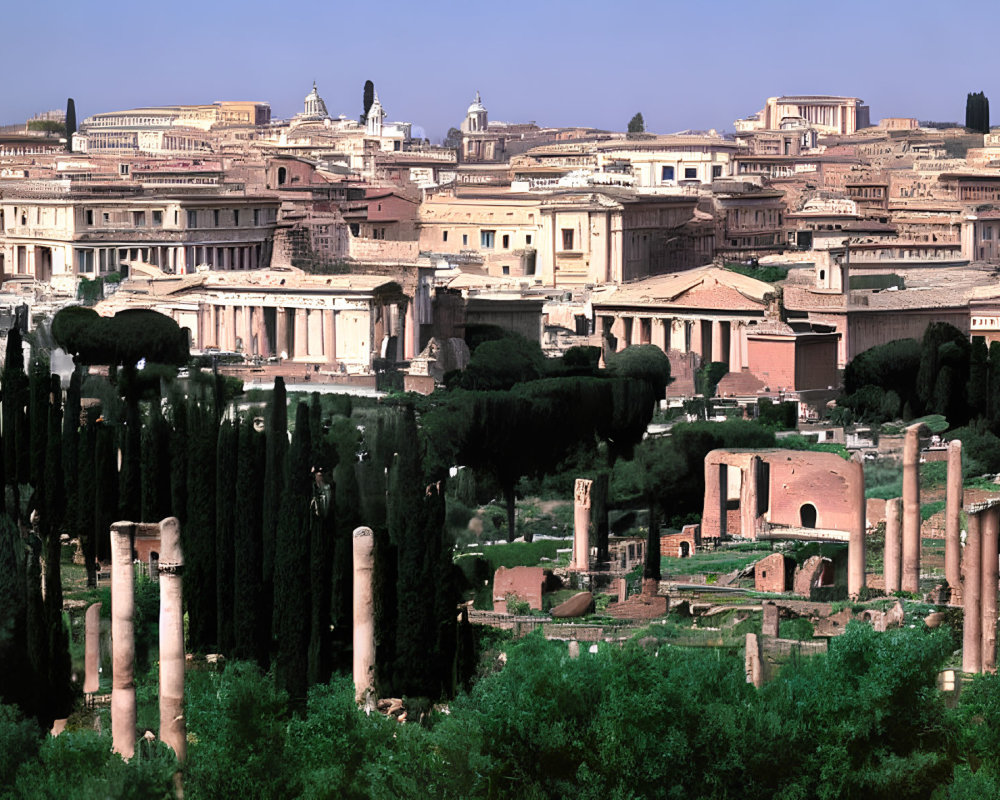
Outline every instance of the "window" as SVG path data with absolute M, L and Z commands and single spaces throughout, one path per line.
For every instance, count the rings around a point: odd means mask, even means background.
M 179 211 L 175 208 L 174 215 L 174 224 L 175 226 L 179 224 Z
M 662 166 L 661 171 L 661 182 L 670 182 L 674 180 L 675 171 L 673 166 Z
M 197 211 L 193 210 L 188 210 L 187 215 L 187 228 L 197 228 Z
M 102 215 L 102 220 L 105 225 L 111 224 L 110 223 L 110 213 L 108 212 L 103 212 Z
M 448 232 L 449 231 L 445 230 L 442 233 L 442 239 L 443 243 L 448 241 Z
M 234 226 L 239 226 L 239 215 L 240 213 L 238 209 L 234 209 L 233 214 L 234 222 Z
M 684 171 L 684 175 L 685 179 L 697 179 L 697 167 L 685 167 Z
M 502 237 L 502 247 L 505 249 L 509 249 L 510 243 L 510 236 L 505 233 Z
M 510 267 L 507 265 L 503 265 L 502 268 L 502 274 L 505 275 L 509 275 L 510 273 Z
M 119 164 L 119 172 L 121 176 L 129 176 L 129 164 Z
M 463 233 L 462 238 L 462 242 L 463 246 L 467 245 L 468 243 L 468 235 Z
M 260 225 L 260 209 L 253 209 L 253 225 L 256 227 Z
M 983 231 L 982 240 L 992 240 L 992 228 L 989 226 L 984 226 Z
M 152 222 L 153 226 L 158 227 L 162 226 L 163 216 L 163 212 L 160 210 L 152 210 Z
M 722 177 L 722 165 L 712 165 L 712 177 L 713 179 Z
M 145 227 L 145 211 L 132 211 L 132 217 L 133 227 Z
M 531 234 L 527 234 L 525 238 L 526 244 L 527 245 L 531 245 L 532 243 L 532 236 Z
M 495 230 L 481 230 L 481 248 L 493 248 L 495 241 Z
M 94 214 L 93 210 L 87 209 L 85 212 L 85 224 L 88 226 L 92 226 L 94 223 Z
M 562 239 L 562 250 L 574 250 L 574 229 L 561 229 Z
M 216 209 L 217 210 L 213 210 L 213 221 L 214 227 L 219 227 L 220 223 L 220 211 Z

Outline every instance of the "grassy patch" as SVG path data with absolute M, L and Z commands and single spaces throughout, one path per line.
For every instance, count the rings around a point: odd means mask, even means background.
M 499 567 L 530 566 L 555 566 L 558 558 L 556 550 L 572 547 L 572 540 L 540 540 L 529 543 L 521 542 L 480 546 L 476 548 L 476 552 L 482 552 L 489 563 L 491 574 Z M 563 555 L 561 559 L 566 560 L 567 556 Z
M 772 549 L 770 543 L 742 543 L 734 545 L 722 547 L 712 551 L 698 552 L 687 558 L 661 557 L 661 572 L 663 576 L 683 576 L 700 574 L 713 575 L 725 574 L 737 569 L 741 569 L 765 556 Z
M 793 639 L 801 641 L 810 641 L 813 639 L 814 627 L 808 619 L 800 617 L 791 619 L 783 620 L 779 621 L 779 637 L 786 639 Z
M 946 505 L 944 500 L 921 504 L 921 517 L 922 521 L 927 521 L 932 516 L 944 510 Z

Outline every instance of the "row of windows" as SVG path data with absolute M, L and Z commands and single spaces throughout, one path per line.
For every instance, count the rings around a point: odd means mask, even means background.
M 484 249 L 493 249 L 496 245 L 496 230 L 480 230 L 480 247 Z M 502 249 L 510 249 L 511 239 L 509 234 L 502 234 L 500 238 Z M 449 239 L 449 231 L 445 229 L 442 233 L 442 242 L 448 243 Z M 533 239 L 532 234 L 525 234 L 525 242 L 527 246 L 531 246 Z M 468 246 L 468 234 L 462 233 L 462 246 Z
M 661 182 L 671 182 L 675 180 L 675 167 L 671 165 L 665 165 L 661 167 Z M 686 180 L 698 179 L 698 171 L 697 167 L 683 167 L 683 179 Z M 712 179 L 721 178 L 723 173 L 723 168 L 721 164 L 712 165 L 711 173 Z

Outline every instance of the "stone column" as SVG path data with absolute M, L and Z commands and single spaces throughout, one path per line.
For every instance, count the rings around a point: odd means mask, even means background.
M 962 670 L 967 673 L 978 673 L 982 670 L 981 641 L 982 622 L 980 596 L 981 572 L 981 533 L 982 513 L 969 513 L 967 537 L 963 553 L 963 643 Z
M 745 644 L 745 664 L 746 680 L 757 688 L 760 688 L 763 684 L 763 669 L 760 642 L 756 634 L 747 632 Z
M 981 667 L 983 672 L 996 672 L 996 638 L 997 616 L 998 574 L 998 534 L 1000 534 L 1000 507 L 993 507 L 982 513 L 981 532 L 981 573 L 980 602 L 982 622 L 981 639 Z
M 323 333 L 324 337 L 323 350 L 324 359 L 329 366 L 335 362 L 335 315 L 333 309 L 325 309 L 323 313 Z M 406 319 L 406 341 L 404 345 L 408 354 L 407 358 L 412 358 L 412 316 L 408 308 Z
M 174 750 L 179 763 L 186 759 L 186 725 L 184 711 L 185 650 L 184 645 L 182 585 L 183 557 L 180 545 L 179 521 L 174 517 L 169 517 L 160 522 L 160 556 L 159 560 L 160 578 L 159 655 L 160 660 L 159 687 L 160 739 Z
M 864 469 L 860 457 L 856 455 L 852 461 L 853 485 L 851 524 L 849 532 L 848 567 L 848 595 L 853 598 L 857 598 L 866 584 L 865 575 L 865 565 L 866 507 Z
M 590 495 L 593 481 L 588 479 L 577 479 L 575 483 L 574 526 L 574 538 L 572 570 L 589 571 L 589 538 L 591 499 Z
M 725 357 L 723 352 L 722 329 L 722 322 L 719 320 L 711 320 L 711 362 L 725 362 Z
M 306 309 L 297 308 L 293 310 L 294 320 L 293 358 L 302 358 L 308 355 L 308 322 Z
M 407 303 L 405 314 L 404 327 L 404 349 L 403 354 L 404 360 L 411 360 L 417 353 L 416 349 L 418 336 L 415 329 L 416 325 L 415 320 L 415 300 L 412 300 Z M 331 331 L 331 335 L 335 335 L 334 322 L 334 312 L 330 310 L 327 317 L 330 323 Z M 333 347 L 327 360 L 332 363 L 335 359 L 335 349 Z M 335 342 L 335 338 L 331 340 Z
M 945 549 L 945 577 L 953 593 L 961 589 L 960 561 L 960 516 L 963 499 L 961 453 L 962 445 L 960 440 L 952 440 L 948 446 L 946 504 Z
M 885 591 L 888 596 L 901 590 L 901 551 L 900 528 L 900 498 L 887 500 L 886 509 L 885 543 L 884 558 L 884 573 Z
M 729 358 L 729 369 L 733 372 L 739 372 L 742 368 L 742 361 L 740 355 L 740 337 L 742 329 L 742 324 L 732 321 L 730 325 Z
M 276 321 L 275 325 L 276 343 L 276 355 L 283 358 L 287 358 L 291 355 L 288 351 L 287 322 L 287 315 L 285 309 L 280 306 L 276 308 Z
M 226 342 L 227 341 L 226 349 L 231 352 L 236 351 L 236 306 L 230 305 L 225 307 Z
M 254 315 L 255 307 L 247 305 L 243 307 L 244 351 L 247 356 L 257 354 L 257 352 L 254 348 L 253 338 L 254 330 Z
M 85 615 L 85 674 L 83 690 L 85 694 L 93 694 L 99 691 L 100 645 L 100 612 L 103 604 L 99 602 L 91 605 L 87 608 Z
M 920 524 L 919 455 L 919 435 L 922 425 L 910 425 L 905 431 L 903 453 L 903 476 L 902 487 L 903 499 L 902 538 L 902 591 L 919 594 L 920 557 Z
M 665 353 L 668 351 L 668 329 L 669 322 L 661 318 L 654 318 L 651 323 L 651 343 L 655 345 Z
M 111 708 L 112 736 L 112 749 L 127 760 L 133 756 L 136 736 L 136 704 L 133 674 L 134 666 L 134 596 L 131 535 L 134 525 L 130 522 L 116 522 L 111 525 L 112 585 L 112 666 L 113 670 Z
M 357 527 L 353 533 L 353 673 L 357 703 L 365 702 L 374 689 L 375 644 L 372 576 L 373 570 L 373 533 L 370 527 Z
M 702 328 L 704 322 L 700 320 L 693 320 L 690 324 L 690 351 L 695 353 L 704 359 Z

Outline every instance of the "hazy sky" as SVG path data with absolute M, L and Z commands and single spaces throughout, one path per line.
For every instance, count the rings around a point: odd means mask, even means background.
M 435 142 L 460 121 L 478 88 L 492 120 L 537 122 L 542 125 L 585 125 L 622 131 L 635 111 L 642 111 L 648 130 L 665 133 L 689 128 L 731 130 L 734 119 L 760 110 L 767 96 L 800 93 L 859 96 L 870 105 L 872 122 L 886 116 L 913 116 L 923 120 L 963 120 L 966 93 L 981 90 L 992 96 L 1000 65 L 996 36 L 1000 7 L 992 2 L 845 0 L 830 2 L 620 0 L 386 1 L 173 0 L 169 2 L 122 0 L 0 2 L 0 28 L 14 35 L 4 36 L 0 123 L 20 122 L 38 111 L 64 107 L 67 96 L 75 97 L 78 121 L 90 114 L 147 105 L 190 104 L 226 99 L 268 100 L 275 118 L 298 113 L 314 79 L 331 115 L 360 115 L 364 80 L 373 79 L 390 121 L 406 121 Z

